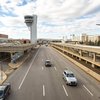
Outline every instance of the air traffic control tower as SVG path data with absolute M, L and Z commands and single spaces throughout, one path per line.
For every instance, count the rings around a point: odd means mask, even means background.
M 28 28 L 30 32 L 30 39 L 32 44 L 35 44 L 37 40 L 37 15 L 26 15 L 25 17 L 24 15 L 25 22 L 28 27 Z

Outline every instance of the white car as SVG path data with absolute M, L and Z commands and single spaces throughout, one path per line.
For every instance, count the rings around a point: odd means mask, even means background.
M 63 74 L 63 78 L 65 81 L 67 85 L 77 85 L 77 80 L 72 71 L 68 70 L 64 70 Z

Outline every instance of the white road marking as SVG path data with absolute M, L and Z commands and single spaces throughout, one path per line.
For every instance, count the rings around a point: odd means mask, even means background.
M 18 88 L 19 89 L 20 89 L 28 73 L 30 69 L 31 68 L 34 61 L 39 51 L 40 50 L 38 50 L 31 63 L 27 71 L 20 84 Z
M 45 86 L 43 84 L 43 96 L 45 96 Z
M 84 85 L 82 86 L 88 91 L 91 96 L 93 96 L 93 95 L 88 88 Z
M 58 70 L 56 69 L 58 68 L 54 67 L 55 70 Z
M 68 94 L 63 84 L 62 86 L 66 95 L 67 97 L 68 95 Z
M 45 67 L 42 67 L 42 71 L 44 68 Z

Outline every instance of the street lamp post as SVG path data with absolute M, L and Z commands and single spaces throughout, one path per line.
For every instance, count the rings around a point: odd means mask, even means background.
M 99 26 L 100 26 L 100 24 L 95 24 Z

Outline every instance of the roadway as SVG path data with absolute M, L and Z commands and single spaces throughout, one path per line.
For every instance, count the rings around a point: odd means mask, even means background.
M 77 67 L 77 66 L 62 56 L 52 48 L 50 47 L 41 46 L 37 51 L 32 52 L 28 59 L 27 60 L 23 65 L 12 74 L 10 76 L 7 81 L 11 83 L 12 87 L 12 91 L 10 97 L 9 95 L 8 100 L 100 100 L 100 83 L 90 76 Z M 69 69 L 73 71 L 78 80 L 78 86 L 74 87 L 75 86 L 67 86 L 62 78 L 62 74 L 64 69 Z M 53 65 L 53 67 L 49 67 L 49 68 L 44 66 L 44 63 L 46 59 L 50 59 L 52 61 Z

